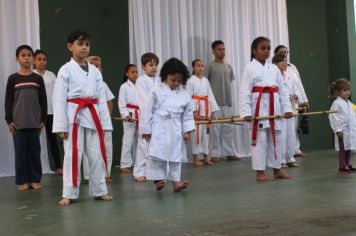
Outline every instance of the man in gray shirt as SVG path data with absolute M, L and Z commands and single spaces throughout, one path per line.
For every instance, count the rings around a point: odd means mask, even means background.
M 212 48 L 215 59 L 214 61 L 206 65 L 204 72 L 204 76 L 210 81 L 211 87 L 219 107 L 219 111 L 217 111 L 217 117 L 224 117 L 231 116 L 232 108 L 231 83 L 235 78 L 233 70 L 231 66 L 224 62 L 225 52 L 225 48 L 224 43 L 220 40 L 212 42 Z M 219 162 L 221 156 L 226 156 L 228 160 L 241 160 L 235 154 L 233 146 L 233 129 L 232 125 L 226 124 L 213 124 L 210 129 L 210 154 L 212 161 Z

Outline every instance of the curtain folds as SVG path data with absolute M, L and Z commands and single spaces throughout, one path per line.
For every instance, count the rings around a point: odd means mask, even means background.
M 35 50 L 40 48 L 39 27 L 39 11 L 38 0 L 0 0 L 0 30 L 1 34 L 0 39 L 0 53 L 1 57 L 0 64 L 0 116 L 2 120 L 0 123 L 0 177 L 5 176 L 13 176 L 15 172 L 14 148 L 13 139 L 8 129 L 5 119 L 4 103 L 5 97 L 5 93 L 8 76 L 14 73 L 18 70 L 18 66 L 16 62 L 15 51 L 18 45 L 28 44 Z M 42 132 L 40 139 L 41 139 L 41 156 L 43 173 L 51 173 L 49 165 L 46 143 L 46 139 L 45 132 Z

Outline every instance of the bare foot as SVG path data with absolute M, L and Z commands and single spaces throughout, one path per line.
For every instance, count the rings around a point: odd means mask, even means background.
M 295 162 L 290 162 L 292 163 L 287 163 L 287 166 L 292 168 L 301 166 Z
M 36 190 L 42 189 L 44 187 L 39 183 L 32 183 L 30 184 L 31 188 L 32 188 Z
M 113 200 L 113 196 L 107 195 L 102 195 L 104 196 L 94 197 L 94 200 L 99 200 L 108 201 L 112 201 Z
M 18 191 L 25 191 L 29 190 L 29 185 L 27 184 L 23 184 L 18 187 Z
M 157 192 L 158 191 L 161 191 L 165 186 L 165 181 L 163 180 L 158 181 L 160 182 L 155 183 L 156 187 Z
M 281 166 L 282 169 L 284 169 L 288 168 L 288 165 L 286 163 L 282 163 Z
M 58 175 L 63 175 L 63 169 L 61 168 L 59 168 L 55 170 L 55 174 Z
M 107 184 L 108 184 L 112 183 L 112 179 L 109 177 L 105 177 L 105 180 Z
M 211 162 L 217 163 L 222 161 L 221 160 L 219 157 L 212 157 L 210 158 Z
M 194 166 L 201 166 L 205 164 L 203 162 L 199 160 L 196 160 L 193 162 Z
M 239 161 L 242 159 L 240 157 L 236 156 L 227 156 L 227 160 L 230 161 Z
M 204 164 L 207 165 L 214 165 L 214 163 L 208 159 L 206 160 L 204 160 Z
M 293 157 L 306 157 L 307 155 L 305 153 L 301 152 L 293 155 L 295 156 Z
M 291 179 L 291 175 L 290 177 L 287 173 L 280 171 L 282 170 L 276 169 L 274 169 L 274 178 L 287 179 Z
M 66 198 L 62 198 L 59 202 L 58 204 L 63 206 L 68 205 L 72 204 L 71 203 L 71 200 Z
M 139 182 L 145 182 L 146 180 L 147 179 L 143 176 L 140 176 L 134 179 L 136 180 L 134 181 Z
M 174 192 L 179 192 L 187 188 L 189 184 L 187 181 L 182 181 L 178 182 L 173 182 L 173 188 Z
M 123 173 L 131 173 L 131 169 L 129 168 L 120 168 L 120 172 Z
M 265 174 L 264 172 L 262 173 L 258 173 L 257 171 L 256 176 L 256 180 L 259 181 L 270 181 L 274 180 L 274 178 Z

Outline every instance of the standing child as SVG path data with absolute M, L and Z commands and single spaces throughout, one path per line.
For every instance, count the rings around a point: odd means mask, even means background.
M 300 102 L 299 107 L 303 108 L 308 108 L 309 104 L 307 96 L 305 92 L 304 88 L 299 72 L 297 68 L 294 64 L 290 63 L 289 62 L 286 70 L 286 74 L 287 73 L 297 79 L 298 88 L 300 92 L 299 101 Z M 296 147 L 294 153 L 294 157 L 306 157 L 306 154 L 300 150 L 300 144 L 298 130 L 298 119 L 295 119 L 296 125 Z M 275 48 L 274 52 L 275 56 L 277 54 L 282 54 L 286 56 L 286 58 L 289 53 L 288 48 L 283 45 L 279 45 Z M 307 117 L 302 117 L 302 119 L 304 118 L 305 119 Z
M 297 132 L 296 127 L 297 122 L 295 117 L 288 119 L 283 119 L 282 122 L 282 147 L 281 145 L 282 151 L 282 161 L 281 168 L 295 167 L 299 167 L 294 158 L 294 154 L 296 143 Z M 301 93 L 298 87 L 298 83 L 297 79 L 294 75 L 287 71 L 288 64 L 286 55 L 281 54 L 277 54 L 273 56 L 272 62 L 279 68 L 282 75 L 283 81 L 288 92 L 293 112 L 296 113 L 300 101 L 299 97 L 301 97 Z
M 146 53 L 142 55 L 141 59 L 142 67 L 143 65 L 144 74 L 138 78 L 135 85 L 138 97 L 138 103 L 140 111 L 144 109 L 148 99 L 149 94 L 152 89 L 160 83 L 160 78 L 156 76 L 157 71 L 157 67 L 159 63 L 159 58 L 155 54 L 151 53 Z M 137 146 L 136 157 L 133 174 L 136 181 L 139 182 L 144 182 L 146 179 L 146 164 L 147 156 L 148 144 L 145 139 L 142 138 L 141 128 L 139 126 L 138 133 L 138 139 Z
M 45 85 L 42 77 L 32 71 L 33 59 L 33 51 L 31 47 L 27 45 L 21 45 L 16 50 L 16 60 L 20 67 L 18 72 L 9 76 L 6 87 L 5 104 L 5 118 L 14 139 L 15 157 L 15 177 L 16 185 L 19 185 L 18 190 L 26 192 L 29 188 L 38 189 L 42 188 L 41 182 L 42 170 L 40 156 L 41 150 L 39 134 L 45 123 L 47 111 L 47 103 Z
M 154 88 L 150 94 L 148 101 L 142 113 L 142 119 L 140 119 L 140 125 L 142 128 L 143 137 L 149 142 L 147 166 L 147 180 L 153 180 L 158 191 L 162 190 L 167 179 L 172 181 L 174 191 L 178 192 L 188 187 L 188 181 L 181 181 L 181 163 L 187 161 L 186 150 L 186 143 L 190 141 L 191 137 L 191 133 L 195 128 L 190 95 L 180 85 L 184 85 L 189 77 L 189 73 L 187 67 L 179 60 L 175 58 L 171 58 L 165 62 L 162 67 L 160 75 L 162 79 L 162 83 L 158 86 Z
M 58 204 L 63 205 L 69 205 L 71 201 L 79 198 L 80 172 L 81 159 L 84 152 L 88 158 L 89 164 L 89 193 L 96 200 L 104 200 L 109 201 L 114 198 L 108 194 L 105 178 L 105 174 L 102 166 L 103 158 L 106 165 L 107 164 L 103 130 L 112 130 L 112 126 L 105 94 L 105 88 L 100 71 L 93 65 L 87 63 L 86 59 L 90 50 L 90 43 L 91 37 L 86 32 L 80 31 L 74 31 L 69 34 L 67 47 L 72 53 L 72 59 L 60 68 L 55 86 L 53 99 L 54 113 L 53 132 L 59 133 L 64 142 L 64 149 L 65 153 L 63 166 L 64 170 L 63 177 L 63 197 Z
M 112 131 L 110 130 L 104 130 L 104 135 L 105 141 L 104 139 L 105 144 L 107 161 L 107 168 L 103 162 L 103 168 L 106 173 L 106 169 L 109 176 L 105 177 L 106 183 L 111 183 L 112 181 L 110 177 L 111 176 L 112 158 L 113 149 L 112 144 Z M 111 116 L 113 108 L 113 103 L 112 101 L 115 97 L 111 91 L 106 83 L 104 82 L 106 100 L 110 115 Z M 102 62 L 101 57 L 97 56 L 89 56 L 86 60 L 91 64 L 98 68 L 101 73 L 102 71 Z M 83 155 L 83 171 L 84 179 L 88 180 L 89 178 L 89 166 L 88 159 L 84 153 Z
M 240 115 L 245 121 L 249 122 L 253 121 L 251 150 L 252 158 L 252 167 L 256 172 L 256 180 L 261 181 L 269 181 L 278 178 L 288 179 L 291 177 L 280 170 L 282 157 L 281 142 L 281 119 L 260 120 L 262 121 L 255 120 L 251 117 L 278 115 L 283 112 L 289 119 L 292 115 L 292 110 L 288 92 L 283 82 L 279 69 L 274 65 L 267 62 L 270 52 L 270 40 L 264 37 L 258 37 L 252 42 L 251 49 L 251 62 L 245 67 L 241 83 L 239 105 Z M 266 165 L 273 168 L 273 178 L 265 174 Z
M 197 59 L 192 62 L 193 72 L 192 77 L 188 80 L 186 88 L 192 98 L 193 102 L 193 114 L 195 120 L 204 119 L 215 119 L 215 112 L 219 110 L 219 109 L 212 91 L 210 85 L 209 81 L 203 75 L 204 63 L 201 59 Z M 193 142 L 192 147 L 194 166 L 200 166 L 206 164 L 210 165 L 214 163 L 209 160 L 209 125 L 196 125 L 196 130 L 193 134 Z M 204 162 L 200 162 L 198 155 L 204 154 Z
M 34 54 L 34 64 L 35 68 L 33 71 L 37 74 L 42 75 L 45 85 L 47 101 L 47 113 L 46 122 L 45 126 L 47 139 L 49 146 L 50 151 L 52 155 L 55 166 L 55 172 L 58 176 L 63 174 L 62 165 L 62 161 L 60 157 L 60 154 L 57 139 L 57 135 L 52 132 L 53 120 L 53 105 L 52 100 L 53 92 L 56 76 L 53 72 L 46 70 L 47 60 L 47 55 L 44 51 L 40 50 L 36 50 Z
M 125 82 L 121 85 L 118 98 L 118 104 L 120 112 L 121 117 L 126 119 L 123 123 L 124 134 L 122 140 L 122 148 L 120 162 L 120 169 L 122 173 L 130 173 L 135 159 L 136 150 L 137 142 L 137 136 L 139 113 L 138 99 L 136 91 L 135 85 L 138 75 L 137 65 L 130 64 L 126 66 L 124 74 L 124 80 Z
M 348 99 L 349 95 L 350 97 L 351 82 L 345 79 L 341 78 L 333 82 L 330 86 L 330 93 L 332 96 L 336 96 L 336 98 L 332 104 L 331 110 L 336 110 L 339 112 L 335 113 L 329 114 L 329 118 L 331 127 L 335 135 L 335 149 L 339 151 L 339 165 L 338 174 L 347 174 L 356 171 L 356 168 L 353 168 L 350 161 L 351 150 L 356 150 L 356 116 L 351 103 Z

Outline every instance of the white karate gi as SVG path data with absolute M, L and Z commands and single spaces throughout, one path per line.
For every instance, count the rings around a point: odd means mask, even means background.
M 206 109 L 206 105 L 204 100 L 200 100 L 198 103 L 198 99 L 192 98 L 192 103 L 193 111 L 197 113 L 200 109 L 200 115 L 202 118 L 207 117 L 209 118 L 212 112 L 218 111 L 219 109 L 212 91 L 209 82 L 205 77 L 199 78 L 194 75 L 187 81 L 186 89 L 190 95 L 190 96 L 207 97 L 208 103 L 209 114 L 206 114 L 205 107 Z M 192 135 L 192 152 L 195 156 L 201 154 L 209 155 L 209 136 L 208 132 L 207 125 L 199 125 L 199 127 L 197 125 L 195 131 Z M 198 130 L 199 129 L 199 133 L 197 136 Z
M 146 177 L 149 180 L 160 180 L 167 179 L 173 181 L 180 181 L 181 173 L 181 163 L 187 161 L 186 144 L 185 146 L 182 134 L 189 132 L 194 131 L 195 125 L 191 103 L 191 96 L 181 87 L 173 91 L 166 83 L 162 83 L 153 89 L 144 110 L 141 113 L 140 127 L 143 134 L 152 134 L 149 144 Z
M 68 132 L 68 137 L 64 142 L 64 148 L 65 154 L 63 167 L 64 171 L 63 178 L 63 198 L 76 199 L 79 197 L 80 176 L 80 168 L 78 168 L 77 177 L 77 187 L 73 187 L 72 174 L 72 135 L 74 118 L 78 105 L 67 101 L 67 99 L 80 98 L 88 98 L 97 99 L 97 103 L 94 107 L 99 117 L 103 130 L 112 130 L 112 125 L 105 95 L 105 88 L 100 71 L 94 65 L 88 64 L 88 72 L 85 72 L 75 60 L 72 59 L 60 68 L 54 88 L 53 101 L 53 112 L 54 116 L 53 129 L 53 133 Z M 99 136 L 91 114 L 87 106 L 78 112 L 76 121 L 78 125 L 78 167 L 81 167 L 81 159 L 84 152 L 87 156 L 89 161 L 89 194 L 92 196 L 102 196 L 108 193 L 105 181 L 105 174 L 102 167 L 103 163 L 99 141 Z
M 295 65 L 290 63 L 288 65 L 286 73 L 290 74 L 291 75 L 296 78 L 297 78 L 298 84 L 298 89 L 300 92 L 300 96 L 298 96 L 299 100 L 299 104 L 301 104 L 309 101 L 308 100 L 308 99 L 303 86 L 299 72 Z M 298 120 L 297 118 L 295 119 L 296 125 L 296 145 L 294 154 L 298 154 L 301 153 L 300 146 L 299 136 L 297 130 L 298 132 Z
M 108 131 L 104 130 L 104 139 L 106 151 L 107 163 L 107 169 L 104 162 L 103 163 L 103 169 L 105 173 L 107 172 L 109 177 L 111 176 L 112 160 L 113 153 L 112 140 L 112 131 Z M 83 175 L 85 180 L 89 180 L 89 165 L 87 156 L 86 156 L 84 152 L 83 157 Z M 115 97 L 106 83 L 104 82 L 105 91 L 105 95 L 107 102 L 108 102 L 114 99 Z
M 120 163 L 120 168 L 128 168 L 132 166 L 136 158 L 135 157 L 137 145 L 137 122 L 132 122 L 124 121 L 123 126 L 124 132 L 122 140 L 122 146 Z M 135 84 L 133 84 L 130 80 L 126 80 L 128 81 L 121 85 L 119 92 L 118 101 L 118 105 L 120 112 L 121 117 L 124 118 L 130 115 L 134 119 L 139 119 L 139 117 L 135 115 L 135 109 L 129 108 L 126 106 L 129 104 L 136 106 L 138 106 L 138 96 L 136 92 Z M 139 114 L 139 111 L 136 112 Z
M 296 143 L 297 135 L 297 126 L 296 117 L 293 117 L 289 119 L 282 119 L 282 137 L 283 141 L 282 150 L 282 163 L 291 163 L 295 162 L 294 156 L 295 152 Z M 298 85 L 298 78 L 292 73 L 286 71 L 282 77 L 285 85 L 289 94 L 293 112 L 297 112 L 298 104 L 301 103 L 299 98 L 303 96 L 302 95 Z M 292 98 L 295 94 L 299 99 Z
M 241 85 L 239 100 L 239 113 L 241 117 L 251 116 L 254 117 L 255 113 L 256 105 L 259 94 L 258 92 L 252 92 L 254 86 L 269 87 L 277 87 L 279 91 L 274 93 L 274 115 L 281 114 L 288 112 L 292 112 L 291 105 L 288 92 L 284 84 L 279 69 L 274 65 L 267 62 L 264 66 L 254 58 L 244 69 Z M 282 127 L 280 119 L 274 120 L 275 128 L 276 147 L 274 148 L 272 137 L 272 131 L 270 125 L 269 120 L 259 121 L 258 124 L 256 145 L 251 147 L 252 161 L 252 168 L 255 170 L 266 170 L 266 165 L 272 168 L 280 169 L 281 165 L 281 150 L 281 129 Z M 269 93 L 262 93 L 259 116 L 269 116 L 269 101 L 270 97 Z
M 339 150 L 338 138 L 335 132 L 343 132 L 343 138 L 344 146 L 345 150 L 356 150 L 356 115 L 353 109 L 352 104 L 349 100 L 345 100 L 340 97 L 337 97 L 332 104 L 330 110 L 337 110 L 339 113 L 333 113 L 329 114 L 329 119 L 331 127 L 335 135 L 335 148 L 338 152 Z
M 154 87 L 160 84 L 160 77 L 153 77 L 155 78 L 150 77 L 144 74 L 138 78 L 135 84 L 136 90 L 138 97 L 138 104 L 142 112 L 144 108 L 149 96 L 149 94 Z M 137 146 L 136 153 L 136 157 L 133 174 L 135 178 L 140 177 L 146 177 L 146 164 L 148 145 L 146 141 L 142 137 L 141 127 L 139 127 L 138 132 Z

